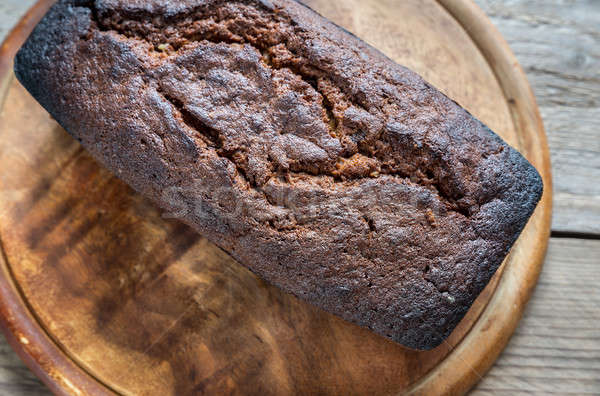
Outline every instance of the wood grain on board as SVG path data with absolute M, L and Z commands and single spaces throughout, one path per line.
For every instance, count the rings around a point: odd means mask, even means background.
M 46 114 L 14 79 L 8 83 L 0 121 L 0 167 L 12 170 L 0 174 L 0 233 L 3 244 L 5 276 L 0 279 L 0 309 L 11 340 L 45 382 L 60 393 L 112 391 L 129 394 L 312 394 L 392 394 L 412 390 L 417 394 L 467 390 L 493 362 L 514 329 L 539 272 L 549 233 L 551 186 L 547 148 L 537 111 L 527 84 L 499 37 L 470 3 L 459 0 L 386 2 L 350 0 L 336 4 L 324 0 L 310 1 L 310 5 L 382 49 L 395 60 L 416 70 L 464 105 L 537 165 L 547 188 L 541 202 L 505 263 L 445 344 L 427 353 L 412 351 L 319 310 L 265 284 L 210 243 L 177 222 L 162 219 L 159 211 L 101 167 Z M 39 333 L 45 333 L 60 349 L 39 352 Z M 33 318 L 13 319 L 12 312 L 18 312 L 22 295 Z M 482 32 L 477 44 L 458 21 Z M 480 48 L 497 57 L 493 66 L 486 60 Z M 401 37 L 405 45 L 399 46 L 390 36 Z M 406 16 L 403 24 L 394 23 L 399 15 Z
M 493 1 L 477 0 L 505 36 L 525 68 L 538 98 L 550 140 L 555 171 L 557 192 L 554 228 L 564 231 L 593 232 L 599 223 L 593 219 L 598 213 L 598 192 L 589 180 L 598 180 L 598 167 L 593 160 L 598 158 L 598 117 L 594 115 L 598 108 L 598 88 L 593 86 L 587 93 L 592 98 L 586 106 L 586 100 L 587 73 L 598 71 L 598 60 L 589 38 L 579 41 L 579 31 L 597 38 L 597 4 L 592 1 L 557 1 L 551 4 L 545 1 Z M 597 372 L 600 359 L 598 340 L 591 336 L 581 341 L 581 333 L 574 337 L 567 336 L 571 330 L 585 332 L 589 322 L 574 322 L 563 317 L 564 311 L 577 312 L 576 308 L 586 297 L 560 300 L 561 310 L 548 309 L 548 296 L 567 294 L 572 288 L 562 281 L 565 269 L 580 262 L 573 257 L 583 257 L 593 264 L 593 257 L 599 257 L 600 241 L 582 242 L 558 239 L 552 241 L 545 268 L 536 293 L 515 336 L 503 356 L 474 391 L 479 394 L 515 394 L 518 390 L 529 393 L 600 393 L 599 383 L 590 380 Z M 31 375 L 15 375 L 16 370 L 26 373 L 15 361 L 9 349 L 0 349 L 0 367 L 0 392 L 9 390 L 15 394 L 44 394 L 43 386 L 36 387 Z M 589 291 L 590 301 L 598 297 L 598 288 L 590 288 L 598 283 L 598 266 L 588 265 L 576 284 Z M 590 304 L 585 312 L 591 320 L 598 319 L 598 304 Z M 538 56 L 544 62 L 552 62 L 549 69 L 534 69 L 539 63 Z M 556 51 L 558 41 L 564 44 L 565 51 Z M 541 293 L 542 287 L 547 276 L 553 276 Z M 537 317 L 536 322 L 527 322 L 530 316 Z M 545 380 L 557 376 L 563 380 Z M 545 327 L 546 322 L 559 324 Z M 572 139 L 582 134 L 583 139 Z M 560 197 L 561 191 L 568 194 Z
M 594 258 L 600 257 L 600 241 L 589 241 L 573 239 L 554 239 L 550 241 L 547 258 L 535 292 L 511 341 L 492 369 L 487 374 L 482 373 L 483 378 L 472 392 L 472 396 L 510 396 L 522 394 L 535 395 L 557 394 L 600 395 L 600 344 L 596 330 L 600 321 L 599 298 L 593 287 L 600 282 L 600 268 Z M 46 388 L 23 364 L 8 345 L 2 344 L 0 348 L 0 394 L 29 396 L 50 395 Z

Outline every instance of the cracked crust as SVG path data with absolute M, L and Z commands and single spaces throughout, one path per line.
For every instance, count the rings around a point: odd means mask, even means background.
M 450 334 L 497 269 L 534 209 L 542 193 L 542 181 L 533 167 L 517 152 L 475 118 L 408 69 L 398 65 L 368 45 L 295 1 L 150 0 L 109 0 L 87 1 L 63 0 L 53 7 L 18 54 L 14 66 L 19 80 L 59 122 L 107 167 L 170 213 L 182 219 L 264 279 L 305 300 L 411 348 L 428 349 L 437 346 Z

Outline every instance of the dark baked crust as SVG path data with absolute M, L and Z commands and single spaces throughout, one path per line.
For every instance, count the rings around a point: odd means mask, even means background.
M 543 186 L 537 171 L 517 152 L 475 118 L 415 74 L 307 8 L 291 0 L 177 0 L 103 0 L 91 1 L 62 0 L 50 10 L 15 58 L 15 74 L 38 101 L 101 162 L 143 194 L 196 229 L 258 275 L 296 296 L 411 348 L 427 349 L 437 346 L 450 334 L 499 266 L 539 201 Z

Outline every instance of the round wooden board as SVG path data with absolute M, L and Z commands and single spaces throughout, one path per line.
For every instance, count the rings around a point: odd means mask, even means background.
M 468 0 L 306 0 L 310 6 L 420 74 L 481 119 L 530 160 L 544 177 L 545 192 L 541 202 L 504 264 L 446 343 L 431 351 L 411 351 L 321 311 L 267 285 L 199 235 L 179 223 L 162 218 L 159 211 L 100 166 L 50 118 L 15 79 L 11 71 L 12 56 L 52 1 L 44 0 L 37 4 L 7 39 L 0 52 L 0 236 L 0 307 L 2 326 L 8 340 L 35 373 L 58 394 L 299 394 L 454 394 L 466 391 L 485 373 L 505 345 L 516 326 L 541 269 L 550 229 L 552 187 L 548 147 L 535 101 L 521 69 L 502 38 L 479 9 Z

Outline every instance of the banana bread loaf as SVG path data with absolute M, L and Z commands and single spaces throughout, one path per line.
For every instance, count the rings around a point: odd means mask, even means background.
M 184 221 L 264 279 L 314 305 L 411 348 L 429 349 L 438 345 L 450 334 L 495 272 L 532 213 L 542 193 L 542 181 L 533 166 L 482 123 L 415 74 L 301 4 L 291 0 L 60 0 L 38 25 L 15 59 L 15 72 L 20 81 L 60 124 L 109 169 L 172 215 Z

